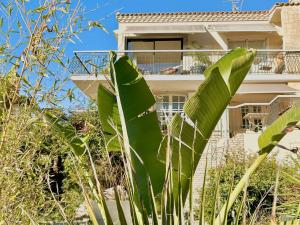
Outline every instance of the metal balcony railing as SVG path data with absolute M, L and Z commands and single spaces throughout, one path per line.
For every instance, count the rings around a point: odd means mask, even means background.
M 228 106 L 230 118 L 234 118 L 234 121 L 229 120 L 230 126 L 231 137 L 239 133 L 243 133 L 247 131 L 252 131 L 257 132 L 262 131 L 272 124 L 276 119 L 292 107 L 296 106 L 300 106 L 300 95 L 281 95 L 275 97 L 270 102 L 262 103 L 256 102 L 258 103 L 244 103 L 239 106 Z
M 145 75 L 201 75 L 205 70 L 208 67 L 219 60 L 228 51 L 214 50 L 139 50 L 131 51 L 118 51 L 116 52 L 118 56 L 126 54 L 130 57 L 141 73 Z M 251 68 L 250 73 L 255 74 L 300 74 L 300 51 L 267 50 L 258 50 L 257 55 Z M 84 75 L 88 74 L 93 75 L 99 75 L 108 74 L 109 51 L 77 51 L 69 68 L 70 72 L 74 75 Z

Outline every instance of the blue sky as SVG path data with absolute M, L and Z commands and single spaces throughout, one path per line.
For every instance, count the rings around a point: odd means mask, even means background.
M 117 22 L 115 18 L 115 12 L 117 11 L 129 13 L 133 12 L 164 12 L 207 11 L 231 11 L 231 3 L 227 0 L 211 0 L 207 1 L 201 0 L 82 0 L 87 10 L 93 10 L 87 14 L 87 17 L 92 20 L 100 20 L 108 31 L 108 33 L 106 33 L 96 29 L 89 32 L 85 32 L 80 35 L 82 42 L 76 42 L 76 45 L 72 44 L 69 46 L 69 50 L 103 50 L 116 49 L 117 44 L 113 34 L 113 30 L 117 29 Z M 267 10 L 271 8 L 277 0 L 243 0 L 242 10 Z M 286 2 L 287 0 L 282 1 Z

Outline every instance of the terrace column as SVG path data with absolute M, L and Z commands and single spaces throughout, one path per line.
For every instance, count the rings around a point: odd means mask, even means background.
M 300 50 L 300 43 L 299 39 L 300 35 L 300 5 L 291 5 L 289 6 L 282 6 L 281 15 L 282 28 L 283 40 L 283 49 L 291 51 L 296 50 Z M 286 54 L 285 59 L 286 72 L 289 73 L 299 73 L 300 69 L 300 57 L 298 57 L 293 53 L 291 52 Z M 298 2 L 300 2 L 300 0 L 296 0 L 298 1 L 293 1 L 293 3 Z
M 124 51 L 125 49 L 125 35 L 122 33 L 118 33 L 118 50 L 120 51 Z

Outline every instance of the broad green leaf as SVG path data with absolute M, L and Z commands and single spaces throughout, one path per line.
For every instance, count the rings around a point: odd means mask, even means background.
M 120 151 L 120 145 L 117 132 L 118 130 L 121 134 L 122 133 L 121 128 L 122 130 L 119 115 L 117 104 L 116 96 L 110 91 L 102 85 L 100 83 L 98 87 L 97 101 L 99 116 L 101 124 L 102 129 L 103 129 L 106 148 L 109 151 Z
M 112 82 L 114 83 L 119 114 L 122 127 L 122 132 L 125 146 L 125 150 L 130 158 L 130 162 L 132 163 L 132 168 L 133 177 L 137 185 L 139 194 L 144 206 L 149 210 L 151 205 L 149 200 L 147 175 L 149 175 L 152 183 L 154 195 L 157 199 L 157 195 L 161 193 L 164 182 L 165 166 L 162 162 L 158 161 L 157 153 L 162 140 L 162 136 L 156 112 L 151 110 L 151 107 L 155 104 L 155 99 L 143 77 L 133 65 L 128 56 L 122 56 L 121 58 L 111 63 Z M 112 107 L 110 105 L 110 113 Z
M 85 144 L 82 138 L 78 137 L 78 136 L 75 129 L 72 125 L 51 113 L 50 112 L 46 112 L 45 111 L 44 116 L 45 119 L 48 123 L 60 137 L 64 138 L 65 141 L 69 144 L 73 151 L 75 155 L 79 156 L 85 153 Z
M 237 48 L 224 56 L 215 64 L 208 68 L 205 72 L 206 79 L 200 86 L 196 92 L 184 105 L 184 110 L 185 116 L 189 118 L 189 122 L 181 117 L 178 113 L 173 118 L 170 125 L 170 131 L 173 139 L 171 143 L 172 143 L 173 166 L 175 170 L 178 166 L 178 140 L 183 142 L 181 150 L 182 160 L 184 162 L 189 162 L 193 157 L 194 161 L 194 164 L 188 163 L 183 163 L 182 170 L 183 177 L 182 182 L 183 201 L 185 201 L 189 190 L 190 180 L 192 178 L 206 145 L 216 125 L 227 106 L 247 74 L 251 66 L 256 53 L 254 51 L 241 48 Z M 160 155 L 160 159 L 163 160 L 162 156 L 165 155 L 163 147 Z M 174 176 L 178 177 L 176 171 L 174 171 Z M 175 178 L 174 178 L 175 186 L 173 187 L 177 187 Z M 173 191 L 177 194 L 177 189 Z
M 186 115 L 197 127 L 191 125 L 185 121 L 178 115 L 174 117 L 170 126 L 172 138 L 171 142 L 172 150 L 172 164 L 174 169 L 172 179 L 174 183 L 172 194 L 177 202 L 178 160 L 179 139 L 183 142 L 181 149 L 182 162 L 189 161 L 193 156 L 195 161 L 193 165 L 189 163 L 183 163 L 182 168 L 182 184 L 183 202 L 185 201 L 189 188 L 191 179 L 207 142 L 215 126 L 229 102 L 251 67 L 255 52 L 244 49 L 236 49 L 226 55 L 214 65 L 205 72 L 206 79 L 195 94 L 187 102 L 184 107 L 184 111 Z M 152 110 L 155 100 L 143 77 L 133 65 L 127 56 L 124 56 L 119 59 L 111 63 L 112 81 L 115 85 L 116 99 L 113 103 L 118 105 L 118 109 L 121 120 L 124 143 L 128 145 L 125 149 L 130 153 L 131 162 L 133 167 L 133 175 L 139 188 L 139 192 L 146 207 L 149 209 L 149 203 L 146 178 L 149 174 L 153 186 L 153 190 L 155 197 L 162 192 L 165 167 L 164 163 L 166 146 L 160 130 L 156 112 Z M 109 112 L 105 114 L 110 116 L 113 107 L 109 106 Z M 159 160 L 158 159 L 158 149 L 160 149 Z
M 270 125 L 260 136 L 258 141 L 260 149 L 264 149 L 266 148 L 273 147 L 288 133 L 294 130 L 296 128 L 294 127 L 300 120 L 300 108 L 298 107 L 294 107 L 290 109 Z

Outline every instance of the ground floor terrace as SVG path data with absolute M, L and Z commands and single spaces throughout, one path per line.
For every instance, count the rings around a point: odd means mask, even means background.
M 239 148 L 242 146 L 250 153 L 254 153 L 258 151 L 257 140 L 254 141 L 254 137 L 257 139 L 259 134 L 278 117 L 292 106 L 300 101 L 300 82 L 296 80 L 288 82 L 281 79 L 258 80 L 251 80 L 251 73 L 238 90 L 236 94 L 232 99 L 219 122 L 214 133 L 223 136 L 217 140 L 223 140 L 223 145 L 238 138 Z M 154 79 L 145 75 L 147 82 L 156 98 L 156 103 L 155 108 L 160 121 L 162 130 L 166 130 L 167 125 L 175 113 L 183 114 L 183 106 L 189 97 L 191 97 L 204 80 L 204 76 L 191 79 L 165 79 L 162 75 Z M 99 83 L 107 84 L 106 78 L 100 76 L 97 78 L 84 76 L 84 78 L 75 75 L 72 79 L 82 91 L 92 98 L 96 99 L 97 88 Z M 237 147 L 237 142 L 233 145 Z M 216 95 L 218 94 L 218 90 L 216 90 Z
M 258 141 L 260 134 L 282 114 L 295 105 L 300 105 L 300 95 L 294 92 L 290 88 L 291 93 L 240 93 L 233 97 L 230 105 L 226 108 L 215 129 L 208 143 L 204 153 L 197 168 L 194 183 L 194 190 L 196 191 L 202 187 L 203 178 L 205 170 L 205 162 L 207 159 L 209 168 L 217 166 L 226 162 L 228 156 L 232 154 L 245 158 L 249 155 L 255 156 L 259 151 Z M 156 97 L 157 99 L 156 109 L 161 125 L 162 130 L 166 132 L 167 125 L 175 113 L 180 113 L 184 118 L 183 109 L 184 103 L 192 93 L 183 93 L 179 94 L 173 93 L 157 93 Z M 293 131 L 282 140 L 278 146 L 274 148 L 273 153 L 279 163 L 285 163 L 295 156 L 292 152 L 297 150 L 300 145 L 300 131 Z
M 295 89 L 286 87 L 284 91 L 286 93 L 242 93 L 240 92 L 234 96 L 230 104 L 226 109 L 216 127 L 212 137 L 211 138 L 211 144 L 224 147 L 224 149 L 228 149 L 240 151 L 251 154 L 257 153 L 259 149 L 258 146 L 258 135 L 262 132 L 281 115 L 290 108 L 295 105 L 300 105 L 300 96 Z M 157 102 L 155 107 L 156 107 L 158 117 L 161 123 L 161 127 L 163 131 L 167 129 L 167 125 L 175 113 L 180 113 L 183 117 L 183 106 L 185 102 L 193 93 L 157 93 L 156 96 Z M 295 137 L 295 140 L 290 142 L 288 148 L 292 148 L 300 145 L 300 139 Z

